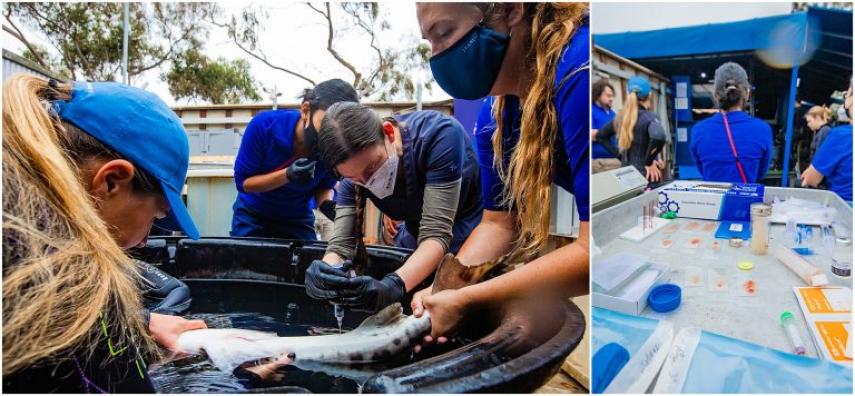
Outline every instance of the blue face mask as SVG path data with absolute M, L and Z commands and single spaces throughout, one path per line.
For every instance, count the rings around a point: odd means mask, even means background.
M 510 36 L 485 27 L 480 23 L 449 48 L 431 58 L 430 63 L 433 76 L 442 89 L 454 98 L 472 100 L 482 98 L 488 95 L 498 75 L 509 41 Z

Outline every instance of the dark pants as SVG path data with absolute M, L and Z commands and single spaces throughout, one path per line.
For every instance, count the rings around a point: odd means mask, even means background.
M 273 238 L 307 240 L 316 240 L 317 238 L 314 226 L 314 220 L 312 217 L 305 219 L 273 219 L 254 212 L 247 208 L 238 199 L 233 206 L 233 216 L 232 227 L 230 235 L 237 237 L 252 237 Z

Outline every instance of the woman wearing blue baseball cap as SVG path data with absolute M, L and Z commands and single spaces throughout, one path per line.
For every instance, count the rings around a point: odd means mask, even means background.
M 748 103 L 751 88 L 746 71 L 738 63 L 726 62 L 716 69 L 714 80 L 714 99 L 720 109 L 718 113 L 695 124 L 691 131 L 690 152 L 704 180 L 711 181 L 741 183 L 754 183 L 762 180 L 769 168 L 773 148 L 771 127 L 765 122 L 742 111 Z
M 234 169 L 234 179 L 239 193 L 233 207 L 232 236 L 317 240 L 311 203 L 314 199 L 315 204 L 327 217 L 334 218 L 333 189 L 337 179 L 327 168 L 318 163 L 317 131 L 327 108 L 336 102 L 347 101 L 358 102 L 358 94 L 350 84 L 340 79 L 333 79 L 321 83 L 305 92 L 299 111 L 291 110 L 264 111 L 256 115 L 246 127 L 236 159 Z
M 621 160 L 623 166 L 633 166 L 646 177 L 649 182 L 654 183 L 662 180 L 661 162 L 657 158 L 665 144 L 669 139 L 656 114 L 649 110 L 651 106 L 651 87 L 648 80 L 641 76 L 633 76 L 627 82 L 627 96 L 623 106 L 614 119 L 599 129 L 596 135 L 597 142 L 603 145 L 610 152 Z M 614 147 L 611 140 L 616 134 L 618 147 Z
M 153 350 L 152 339 L 168 347 L 181 331 L 205 327 L 204 322 L 153 314 L 148 325 L 141 313 L 140 267 L 122 251 L 144 243 L 153 223 L 198 238 L 198 233 L 179 196 L 189 164 L 189 146 L 180 120 L 156 95 L 118 83 L 87 83 L 61 84 L 31 76 L 15 75 L 3 86 L 3 391 L 80 393 L 97 392 L 153 392 L 142 355 Z
M 414 295 L 412 307 L 416 316 L 430 310 L 432 330 L 426 341 L 442 341 L 453 332 L 462 318 L 479 306 L 500 304 L 510 298 L 536 290 L 554 290 L 566 297 L 587 293 L 588 285 L 589 193 L 590 92 L 589 75 L 590 55 L 588 5 L 583 3 L 418 3 L 417 14 L 423 37 L 430 42 L 432 50 L 430 63 L 433 76 L 442 89 L 455 98 L 470 99 L 497 96 L 494 107 L 496 122 L 495 132 L 475 134 L 482 184 L 483 218 L 456 255 L 464 265 L 476 265 L 497 259 L 509 253 L 521 253 L 528 259 L 542 252 L 548 240 L 553 183 L 574 195 L 580 219 L 578 238 L 574 242 L 544 254 L 515 270 L 487 281 L 458 290 L 450 290 L 431 295 L 428 288 Z

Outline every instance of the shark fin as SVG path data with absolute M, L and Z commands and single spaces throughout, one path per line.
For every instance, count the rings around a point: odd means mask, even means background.
M 403 309 L 400 303 L 395 303 L 390 305 L 373 315 L 365 319 L 357 328 L 352 331 L 352 333 L 366 332 L 381 327 L 391 325 L 406 317 L 403 313 Z

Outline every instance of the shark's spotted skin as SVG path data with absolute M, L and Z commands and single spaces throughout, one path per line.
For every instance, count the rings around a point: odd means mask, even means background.
M 394 304 L 368 318 L 358 327 L 349 333 L 323 336 L 289 337 L 279 337 L 275 334 L 239 329 L 210 329 L 194 330 L 183 333 L 178 340 L 179 347 L 189 353 L 200 353 L 204 351 L 215 366 L 224 371 L 230 371 L 245 362 L 264 358 L 294 355 L 292 361 L 300 360 L 333 363 L 370 363 L 388 359 L 394 355 L 411 347 L 410 340 L 428 332 L 430 328 L 429 314 L 419 318 L 404 315 L 400 304 Z
M 224 371 L 231 371 L 245 362 L 273 357 L 273 362 L 315 361 L 327 363 L 370 363 L 385 360 L 409 348 L 419 339 L 430 331 L 431 326 L 428 311 L 420 318 L 404 315 L 400 304 L 393 304 L 365 320 L 356 329 L 344 334 L 297 337 L 279 337 L 275 334 L 249 330 L 231 329 L 208 329 L 187 331 L 179 336 L 178 345 L 185 352 L 198 354 L 204 351 L 215 366 Z M 447 254 L 438 267 L 432 292 L 436 293 L 443 290 L 460 288 L 477 282 L 498 263 L 489 263 L 468 267 L 461 264 L 452 254 Z

